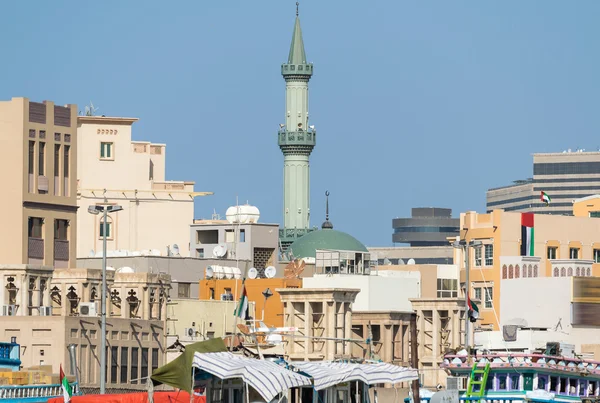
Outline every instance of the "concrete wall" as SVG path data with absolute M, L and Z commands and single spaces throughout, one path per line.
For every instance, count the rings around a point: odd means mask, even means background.
M 447 246 L 408 247 L 368 247 L 372 260 L 379 260 L 379 264 L 382 265 L 383 258 L 388 258 L 392 263 L 396 264 L 398 259 L 402 259 L 406 264 L 410 258 L 415 259 L 417 264 L 453 264 L 453 247 L 449 245 Z
M 360 311 L 413 311 L 409 298 L 420 298 L 420 275 L 416 272 L 391 272 L 386 274 L 365 276 L 359 275 L 317 275 L 311 278 L 303 278 L 303 288 L 316 289 L 339 288 L 360 289 L 353 306 L 353 310 Z

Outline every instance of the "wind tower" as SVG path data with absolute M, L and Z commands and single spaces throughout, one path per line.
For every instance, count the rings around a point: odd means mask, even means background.
M 309 126 L 308 97 L 308 83 L 313 73 L 313 65 L 307 61 L 298 12 L 298 3 L 296 3 L 296 17 L 288 59 L 281 67 L 281 72 L 286 84 L 285 124 L 280 124 L 280 129 L 278 133 L 278 144 L 284 156 L 283 189 L 283 207 L 284 225 L 280 232 L 281 248 L 285 251 L 292 242 L 310 232 L 310 184 L 309 157 L 316 143 L 316 132 L 313 126 Z

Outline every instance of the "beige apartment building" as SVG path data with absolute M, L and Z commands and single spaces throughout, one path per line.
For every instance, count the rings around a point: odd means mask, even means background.
M 132 141 L 132 125 L 139 119 L 133 118 L 97 116 L 79 116 L 77 134 L 79 143 L 77 204 L 80 208 L 78 214 L 78 240 L 77 257 L 101 256 L 103 231 L 107 233 L 107 256 L 152 255 L 189 256 L 189 226 L 193 221 L 194 197 L 209 194 L 194 192 L 194 182 L 165 181 L 166 145 L 140 141 Z M 124 210 L 110 214 L 105 227 L 101 225 L 102 216 L 88 214 L 88 206 L 97 205 L 120 205 Z
M 0 254 L 3 263 L 48 265 L 58 267 L 68 267 L 75 264 L 76 252 L 76 236 L 77 204 L 76 195 L 77 141 L 76 130 L 77 109 L 76 105 L 59 106 L 50 101 L 32 102 L 25 98 L 14 98 L 9 101 L 0 101 L 0 136 L 2 143 L 0 150 L 0 168 L 3 173 L 3 189 L 0 213 L 4 229 L 0 235 Z
M 588 277 L 600 275 L 600 220 L 595 218 L 600 211 L 596 210 L 594 200 L 582 200 L 574 206 L 577 216 L 534 214 L 533 219 L 534 242 L 532 256 L 521 256 L 522 232 L 522 213 L 495 210 L 488 214 L 469 212 L 461 214 L 461 239 L 482 241 L 483 246 L 477 249 L 471 248 L 469 253 L 470 271 L 470 293 L 472 299 L 482 301 L 479 306 L 480 316 L 477 326 L 488 329 L 499 330 L 499 324 L 502 320 L 500 301 L 502 290 L 500 286 L 503 279 L 519 279 L 543 277 Z M 455 261 L 461 264 L 461 284 L 465 280 L 464 258 L 460 249 L 456 249 Z

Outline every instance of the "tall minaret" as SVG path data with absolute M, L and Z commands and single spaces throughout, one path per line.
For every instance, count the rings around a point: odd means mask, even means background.
M 296 18 L 287 63 L 282 64 L 281 71 L 286 83 L 286 96 L 285 125 L 281 125 L 278 136 L 278 143 L 284 155 L 284 204 L 283 208 L 284 222 L 284 230 L 279 234 L 283 245 L 287 245 L 309 231 L 310 209 L 310 190 L 309 157 L 315 145 L 316 131 L 309 126 L 308 99 L 308 84 L 313 72 L 313 64 L 307 62 L 298 13 L 298 3 L 296 3 Z

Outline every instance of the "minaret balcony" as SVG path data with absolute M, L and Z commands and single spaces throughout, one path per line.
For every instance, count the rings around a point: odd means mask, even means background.
M 278 143 L 280 147 L 285 146 L 301 146 L 314 147 L 316 143 L 316 132 L 317 131 L 310 129 L 306 131 L 294 131 L 280 130 L 278 133 Z
M 305 76 L 310 77 L 313 73 L 313 66 L 311 62 L 306 64 L 282 64 L 281 69 L 281 74 L 284 76 Z

